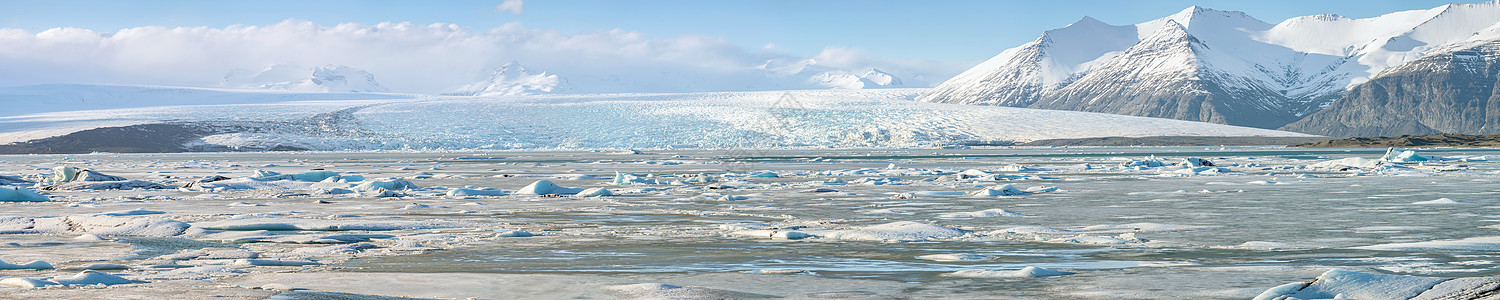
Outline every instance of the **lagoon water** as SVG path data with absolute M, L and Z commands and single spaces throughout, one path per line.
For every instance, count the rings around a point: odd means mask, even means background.
M 189 248 L 239 247 L 268 258 L 322 261 L 315 267 L 236 267 L 239 273 L 209 274 L 206 278 L 233 285 L 287 284 L 326 291 L 434 298 L 516 298 L 522 291 L 542 298 L 647 298 L 674 293 L 714 297 L 873 298 L 949 297 L 966 298 L 1249 298 L 1277 285 L 1311 279 L 1330 269 L 1431 277 L 1500 276 L 1500 162 L 1500 149 L 1419 149 L 1435 161 L 1360 169 L 1308 167 L 1317 163 L 1349 157 L 1380 158 L 1385 149 L 1289 149 L 1277 147 L 1084 147 L 1048 148 L 716 151 L 712 150 L 666 150 L 629 153 L 566 151 L 402 153 L 370 152 L 35 155 L 0 157 L 1 174 L 34 174 L 59 165 L 86 167 L 113 175 L 176 184 L 207 175 L 242 177 L 260 169 L 289 173 L 320 169 L 371 179 L 400 178 L 420 185 L 397 198 L 291 189 L 53 191 L 51 203 L 0 203 L 0 216 L 66 216 L 141 208 L 165 212 L 149 216 L 200 225 L 246 216 L 363 222 L 448 222 L 438 228 L 396 228 L 382 231 L 270 230 L 276 238 L 364 234 L 365 250 L 298 255 L 300 249 L 351 244 L 327 239 L 312 244 L 237 240 L 209 234 L 170 237 L 214 242 Z M 539 179 L 570 188 L 608 188 L 615 196 L 446 196 L 448 189 L 485 187 L 514 191 Z M 7 263 L 33 256 L 45 260 L 47 246 L 0 253 Z M 8 234 L 0 238 L 68 241 L 71 235 Z M 1062 276 L 1026 276 L 1015 271 L 1030 267 L 1071 272 Z M 124 264 L 147 264 L 149 255 L 122 255 L 101 260 Z M 152 285 L 157 270 L 139 268 L 121 272 Z M 997 196 L 973 194 L 1005 185 L 1027 192 Z M 1173 166 L 1188 156 L 1210 160 L 1213 167 Z M 147 249 L 138 237 L 112 239 L 112 243 Z M 224 262 L 189 259 L 183 265 L 216 266 Z M 5 277 L 53 274 L 48 271 L 4 273 Z M 631 286 L 642 282 L 689 288 Z M 186 249 L 149 250 L 151 256 Z

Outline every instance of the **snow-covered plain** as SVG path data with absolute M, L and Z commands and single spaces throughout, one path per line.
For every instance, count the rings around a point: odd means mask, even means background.
M 638 148 L 659 149 L 921 147 L 1014 142 L 1043 139 L 1118 136 L 1298 136 L 1302 134 L 1185 121 L 1091 113 L 912 102 L 923 89 L 825 90 L 667 94 L 600 94 L 467 97 L 447 97 L 392 94 L 306 94 L 251 91 L 94 86 L 26 86 L 0 90 L 0 94 L 68 95 L 57 99 L 16 98 L 28 110 L 0 115 L 0 143 L 11 143 L 55 136 L 92 128 L 169 122 L 258 129 L 224 133 L 189 142 L 204 145 L 268 148 L 277 145 L 316 150 L 503 149 L 567 149 Z M 132 108 L 67 112 L 60 103 L 68 97 L 114 99 L 103 108 L 117 102 Z M 201 99 L 203 105 L 189 105 L 181 99 Z M 96 94 L 70 96 L 91 91 Z
M 1500 176 L 1500 149 L 1410 149 L 1422 162 L 1383 161 L 1384 149 L 1288 149 L 1276 147 L 1109 147 L 1103 148 L 1006 148 L 923 150 L 724 150 L 364 152 L 120 154 L 0 156 L 0 174 L 19 187 L 45 194 L 49 201 L 0 203 L 0 294 L 18 298 L 262 298 L 316 299 L 341 293 L 449 299 L 576 298 L 611 299 L 788 298 L 1227 299 L 1293 297 L 1375 299 L 1437 298 L 1491 287 L 1500 264 L 1495 233 Z M 108 184 L 108 176 L 165 185 L 168 189 L 45 189 L 60 180 Z

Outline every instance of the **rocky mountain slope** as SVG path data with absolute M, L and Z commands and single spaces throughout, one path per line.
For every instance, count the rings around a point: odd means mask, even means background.
M 1487 35 L 1480 35 L 1470 42 L 1443 48 L 1419 59 L 1386 70 L 1370 81 L 1354 87 L 1347 95 L 1326 109 L 1287 126 L 1282 129 L 1332 136 L 1385 136 L 1447 133 L 1488 134 L 1500 133 L 1500 99 L 1495 88 L 1500 65 L 1495 62 L 1500 56 L 1500 39 L 1492 39 Z
M 1392 69 L 1467 42 L 1500 21 L 1500 2 L 1446 5 L 1426 10 L 1398 12 L 1361 20 L 1332 15 L 1291 18 L 1274 26 L 1239 12 L 1192 7 L 1166 17 L 1134 25 L 1114 26 L 1087 17 L 1066 27 L 1045 32 L 1034 41 L 1003 52 L 918 97 L 920 101 L 1086 111 L 1200 121 L 1265 128 L 1279 128 L 1320 111 L 1353 90 Z M 1354 132 L 1345 130 L 1322 131 L 1299 125 L 1286 128 L 1308 132 Z

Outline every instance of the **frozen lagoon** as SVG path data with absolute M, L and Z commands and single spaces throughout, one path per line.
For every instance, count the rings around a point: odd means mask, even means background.
M 262 299 L 290 288 L 361 294 L 431 298 L 764 298 L 1141 298 L 1246 299 L 1283 284 L 1308 281 L 1330 270 L 1444 278 L 1500 276 L 1499 211 L 1500 149 L 1427 149 L 1418 152 L 1439 158 L 1429 162 L 1359 167 L 1309 167 L 1347 157 L 1380 158 L 1386 149 L 1288 149 L 1276 147 L 1093 147 L 916 150 L 671 150 L 631 152 L 376 152 L 116 154 L 0 156 L 0 175 L 36 180 L 61 165 L 173 186 L 216 175 L 235 179 L 205 183 L 186 189 L 41 191 L 51 202 L 0 202 L 0 260 L 17 265 L 40 259 L 55 268 L 0 270 L 0 279 L 68 277 L 90 268 L 132 281 L 128 284 L 27 287 L 2 286 L 0 292 L 22 298 L 191 295 Z M 451 190 L 491 188 L 513 192 L 540 179 L 568 188 L 606 188 L 613 196 L 579 197 L 549 195 L 449 196 Z M 257 169 L 294 174 L 320 169 L 363 180 L 348 182 L 255 181 L 239 186 L 224 183 L 255 175 Z M 402 179 L 418 186 L 382 196 L 355 188 L 356 183 Z M 1175 166 L 1189 156 L 1210 160 L 1212 167 Z M 282 293 L 280 298 L 318 297 L 314 292 Z

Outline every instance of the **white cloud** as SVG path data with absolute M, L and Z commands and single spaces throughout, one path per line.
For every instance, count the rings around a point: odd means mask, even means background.
M 649 38 L 638 32 L 615 29 L 569 34 L 512 23 L 481 31 L 450 24 L 383 23 L 372 25 L 348 23 L 324 27 L 307 21 L 290 20 L 267 26 L 191 27 L 136 27 L 108 33 L 72 28 L 58 28 L 36 33 L 15 29 L 0 29 L 0 86 L 51 83 L 102 83 L 211 86 L 218 84 L 231 69 L 262 69 L 272 64 L 313 65 L 336 64 L 363 69 L 375 74 L 378 81 L 396 92 L 434 93 L 482 79 L 492 68 L 517 60 L 531 69 L 561 75 L 577 92 L 663 92 L 757 90 L 808 88 L 805 77 L 767 71 L 767 62 L 799 62 L 809 58 L 769 48 L 748 50 L 716 36 L 686 35 L 669 38 Z M 852 70 L 876 67 L 899 76 L 911 86 L 933 85 L 968 66 L 946 63 L 887 59 L 845 48 L 830 48 L 812 57 L 819 66 Z
M 497 12 L 505 13 L 506 12 L 519 15 L 523 12 L 524 5 L 522 0 L 505 0 L 501 4 L 496 6 L 495 8 Z

